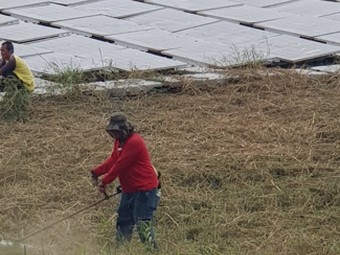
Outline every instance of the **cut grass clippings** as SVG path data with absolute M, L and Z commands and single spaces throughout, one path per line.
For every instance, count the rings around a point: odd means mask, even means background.
M 4 239 L 12 240 L 41 228 L 102 198 L 91 185 L 88 171 L 101 162 L 110 154 L 112 144 L 104 129 L 108 118 L 114 111 L 124 111 L 144 137 L 156 167 L 162 174 L 163 189 L 161 203 L 156 215 L 156 232 L 161 254 L 256 254 L 261 255 L 284 254 L 319 254 L 336 255 L 340 253 L 340 168 L 340 87 L 338 77 L 308 77 L 280 70 L 278 75 L 249 75 L 256 70 L 240 71 L 238 80 L 196 88 L 189 82 L 176 94 L 157 94 L 121 99 L 85 96 L 65 101 L 62 96 L 34 98 L 26 122 L 0 123 L 0 233 Z M 113 240 L 118 199 L 112 199 L 27 240 L 27 255 L 36 254 L 147 254 L 135 235 L 132 244 L 116 250 Z

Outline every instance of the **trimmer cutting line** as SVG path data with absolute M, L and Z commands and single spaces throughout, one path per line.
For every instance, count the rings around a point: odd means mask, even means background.
M 14 242 L 3 240 L 0 241 L 0 245 L 7 246 L 12 246 L 17 243 L 19 243 L 19 244 L 25 240 L 52 227 L 68 219 L 97 205 L 104 201 L 109 199 L 121 193 L 121 191 L 119 190 L 113 194 L 109 195 L 105 193 L 103 193 L 105 197 L 95 202 L 90 205 L 75 212 L 51 224 L 42 228 L 23 237 L 14 241 Z

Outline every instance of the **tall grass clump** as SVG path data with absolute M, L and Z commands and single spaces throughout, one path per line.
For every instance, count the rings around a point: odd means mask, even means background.
M 63 93 L 68 96 L 71 96 L 78 95 L 80 92 L 79 84 L 84 82 L 84 73 L 76 68 L 70 67 L 66 67 L 64 68 L 58 68 L 54 70 L 55 74 L 49 78 L 51 81 L 55 82 L 55 85 L 51 86 L 50 91 L 52 93 Z
M 254 69 L 263 67 L 267 60 L 270 56 L 271 52 L 268 44 L 263 48 L 258 48 L 254 45 L 250 45 L 246 46 L 238 47 L 236 45 L 232 45 L 230 54 L 222 55 L 217 59 L 209 59 L 212 64 L 211 66 L 214 67 L 242 67 L 247 69 L 250 68 Z
M 22 88 L 18 89 L 17 84 L 14 82 L 7 82 L 5 85 L 5 94 L 2 101 L 0 103 L 0 109 L 1 115 L 0 113 L 1 118 L 2 118 L 6 120 L 20 120 L 24 121 L 25 117 L 25 113 L 29 104 L 29 93 L 26 89 Z

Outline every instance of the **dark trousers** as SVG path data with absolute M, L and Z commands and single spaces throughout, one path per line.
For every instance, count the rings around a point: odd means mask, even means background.
M 137 229 L 140 240 L 149 248 L 154 249 L 158 247 L 155 240 L 155 235 L 153 225 L 153 216 L 156 209 L 159 203 L 160 198 L 158 195 L 158 189 L 154 189 L 149 191 L 142 191 L 130 193 L 122 193 L 121 198 L 120 204 L 118 210 L 117 227 L 116 225 L 117 235 L 116 237 L 119 244 L 123 241 L 130 241 L 133 233 L 134 226 L 137 226 Z

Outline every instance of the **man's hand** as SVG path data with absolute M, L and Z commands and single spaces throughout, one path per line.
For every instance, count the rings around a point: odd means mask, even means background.
M 92 171 L 90 171 L 91 178 L 93 186 L 96 186 L 97 187 L 99 183 L 99 181 L 97 175 Z
M 100 183 L 98 187 L 99 192 L 104 193 L 102 194 L 106 195 L 106 186 L 102 183 Z

